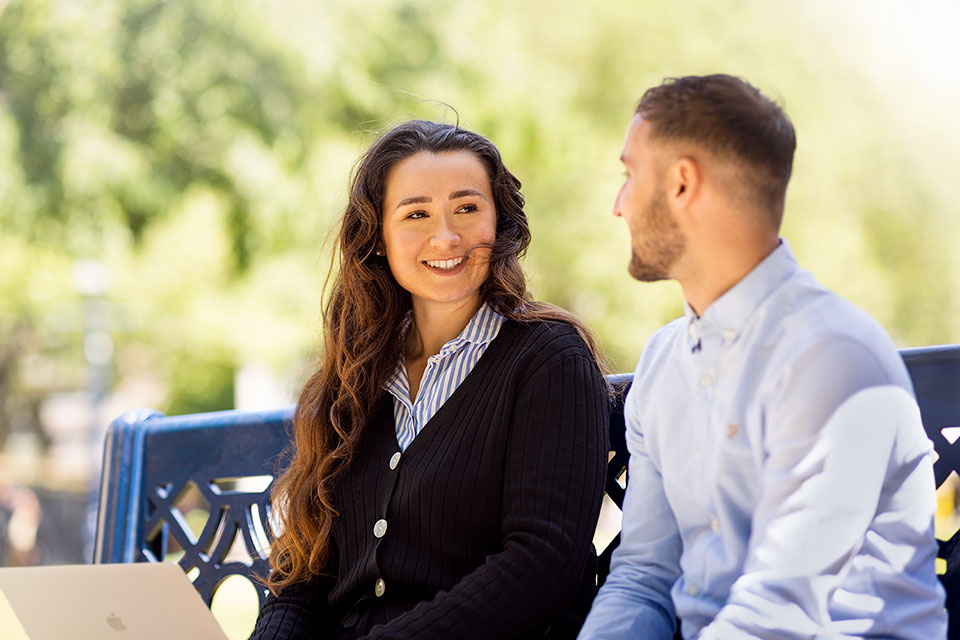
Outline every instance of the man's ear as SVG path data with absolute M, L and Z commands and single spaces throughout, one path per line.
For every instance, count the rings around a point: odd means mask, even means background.
M 692 157 L 684 156 L 674 162 L 667 175 L 667 195 L 676 208 L 685 209 L 690 203 L 697 196 L 702 184 L 702 175 L 699 165 Z

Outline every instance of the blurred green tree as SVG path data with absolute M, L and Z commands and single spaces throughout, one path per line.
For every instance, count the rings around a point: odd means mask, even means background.
M 682 298 L 673 284 L 639 286 L 626 275 L 626 230 L 609 214 L 620 180 L 617 156 L 638 93 L 666 76 L 724 70 L 744 75 L 784 103 L 799 131 L 800 142 L 784 232 L 806 267 L 878 318 L 902 346 L 957 341 L 955 318 L 960 312 L 960 254 L 955 249 L 960 184 L 951 176 L 960 148 L 960 130 L 953 115 L 960 100 L 949 66 L 928 83 L 920 45 L 955 46 L 942 30 L 958 12 L 944 7 L 912 11 L 898 0 L 772 4 L 761 0 L 699 4 L 607 2 L 602 11 L 583 3 L 433 0 L 236 2 L 208 3 L 191 0 L 0 0 L 0 399 L 0 433 L 26 421 L 43 392 L 83 386 L 81 302 L 70 276 L 73 259 L 98 259 L 110 269 L 117 384 L 138 376 L 156 377 L 170 411 L 200 410 L 228 405 L 233 372 L 251 360 L 267 362 L 295 391 L 313 355 L 329 231 L 346 198 L 349 172 L 357 156 L 378 131 L 410 116 L 457 121 L 492 138 L 523 183 L 534 239 L 526 263 L 538 297 L 569 307 L 596 328 L 617 369 L 630 370 L 649 333 L 681 312 Z M 38 359 L 60 373 L 36 377 Z
M 251 136 L 283 163 L 296 168 L 303 160 L 309 125 L 300 116 L 311 90 L 297 72 L 294 57 L 270 40 L 257 36 L 255 21 L 241 20 L 231 8 L 214 3 L 131 1 L 127 2 L 80 2 L 67 13 L 60 2 L 30 0 L 10 3 L 0 18 L 0 72 L 4 101 L 17 125 L 19 148 L 13 160 L 22 167 L 30 206 L 12 221 L 32 239 L 60 245 L 77 254 L 99 253 L 103 247 L 81 229 L 100 229 L 112 223 L 122 223 L 138 244 L 149 224 L 166 215 L 192 186 L 202 185 L 220 192 L 228 206 L 226 230 L 234 247 L 231 256 L 237 271 L 248 269 L 259 240 L 246 183 L 231 164 L 231 153 L 238 138 Z

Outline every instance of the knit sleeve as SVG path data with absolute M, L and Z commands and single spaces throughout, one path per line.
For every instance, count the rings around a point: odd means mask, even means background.
M 601 504 L 606 461 L 609 416 L 606 389 L 601 373 L 584 348 L 556 350 L 548 359 L 538 358 L 537 366 L 521 384 L 512 402 L 513 411 L 504 470 L 502 550 L 487 557 L 486 562 L 449 589 L 387 623 L 373 628 L 368 639 L 456 638 L 475 639 L 528 637 L 529 632 L 546 629 L 577 597 L 583 586 L 588 564 L 594 552 L 591 543 Z
M 316 578 L 308 582 L 294 585 L 284 590 L 277 596 L 270 594 L 260 611 L 254 630 L 249 640 L 295 640 L 320 637 L 320 634 L 332 628 L 332 624 L 329 618 L 328 594 L 333 585 L 334 578 Z

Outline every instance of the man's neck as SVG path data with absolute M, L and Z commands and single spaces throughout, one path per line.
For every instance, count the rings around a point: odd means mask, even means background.
M 698 316 L 702 316 L 713 303 L 738 283 L 779 246 L 779 237 L 745 246 L 719 248 L 714 247 L 699 264 L 688 273 L 678 277 L 685 297 L 689 305 Z

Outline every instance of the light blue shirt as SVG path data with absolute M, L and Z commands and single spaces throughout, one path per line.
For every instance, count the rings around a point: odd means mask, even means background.
M 439 353 L 429 357 L 420 384 L 415 403 L 411 402 L 409 383 L 405 360 L 401 359 L 394 374 L 384 386 L 393 396 L 395 426 L 400 450 L 404 451 L 473 369 L 489 345 L 496 337 L 506 318 L 484 304 L 457 337 L 443 345 Z M 405 336 L 410 324 L 411 316 L 407 316 L 401 335 Z
M 944 593 L 935 574 L 936 543 L 932 532 L 935 497 L 931 444 L 922 429 L 905 366 L 885 331 L 864 312 L 829 291 L 798 266 L 787 243 L 783 243 L 698 318 L 692 309 L 657 332 L 646 345 L 625 403 L 626 437 L 630 456 L 621 543 L 613 555 L 611 570 L 580 634 L 581 639 L 671 638 L 677 616 L 685 638 L 832 638 L 874 636 L 927 640 L 945 637 Z M 907 418 L 848 419 L 869 393 L 886 394 L 907 404 Z

